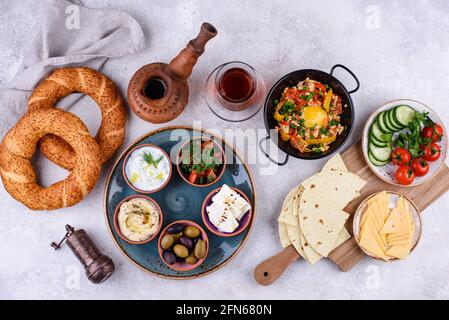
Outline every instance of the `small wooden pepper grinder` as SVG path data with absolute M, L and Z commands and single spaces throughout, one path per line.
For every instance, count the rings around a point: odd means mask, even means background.
M 115 269 L 115 266 L 112 260 L 107 256 L 101 253 L 87 234 L 83 229 L 75 230 L 70 224 L 65 226 L 67 232 L 63 239 L 58 244 L 52 241 L 51 245 L 55 250 L 59 249 L 64 241 L 67 241 L 67 244 L 72 251 L 85 268 L 88 279 L 92 282 L 96 284 L 102 283 L 111 276 Z

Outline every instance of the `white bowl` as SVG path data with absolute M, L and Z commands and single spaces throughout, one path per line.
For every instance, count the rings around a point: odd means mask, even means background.
M 398 99 L 386 103 L 376 110 L 367 121 L 364 128 L 362 138 L 362 148 L 365 159 L 369 166 L 376 176 L 377 176 L 382 180 L 392 185 L 403 187 L 413 187 L 424 183 L 430 180 L 436 175 L 443 165 L 446 157 L 448 141 L 447 138 L 447 132 L 441 119 L 431 108 L 420 102 L 414 100 L 404 99 Z M 405 104 L 410 106 L 420 112 L 425 111 L 429 113 L 429 117 L 435 122 L 441 125 L 443 129 L 443 139 L 438 143 L 441 148 L 441 156 L 436 162 L 429 162 L 430 167 L 428 173 L 422 177 L 416 177 L 413 183 L 409 185 L 402 185 L 396 182 L 394 175 L 398 167 L 391 163 L 391 162 L 384 166 L 379 167 L 372 164 L 368 157 L 368 152 L 369 134 L 371 126 L 379 113 L 383 111 L 388 110 L 400 104 Z
M 418 209 L 414 203 L 407 197 L 397 192 L 391 191 L 387 191 L 389 198 L 389 207 L 392 208 L 396 207 L 397 201 L 401 195 L 409 204 L 409 207 L 412 214 L 415 227 L 414 234 L 412 240 L 412 245 L 410 251 L 410 255 L 417 246 L 421 238 L 422 232 L 422 221 L 420 213 Z M 391 262 L 400 260 L 401 259 L 393 258 L 387 261 L 381 259 L 369 252 L 364 249 L 359 243 L 359 237 L 361 229 L 360 223 L 363 215 L 366 211 L 367 200 L 368 200 L 379 193 L 375 193 L 366 198 L 358 207 L 354 215 L 353 223 L 353 227 L 354 237 L 357 243 L 361 249 L 364 253 L 373 258 L 385 262 Z

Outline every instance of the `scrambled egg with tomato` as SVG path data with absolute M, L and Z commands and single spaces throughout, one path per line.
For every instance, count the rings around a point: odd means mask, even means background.
M 283 92 L 281 99 L 276 105 L 274 116 L 278 123 L 276 129 L 279 133 L 282 141 L 290 141 L 291 145 L 302 153 L 311 152 L 320 153 L 328 150 L 329 146 L 345 129 L 340 122 L 340 116 L 343 109 L 341 97 L 333 93 L 332 89 L 325 85 L 317 81 L 308 78 L 300 82 L 294 87 L 286 87 Z

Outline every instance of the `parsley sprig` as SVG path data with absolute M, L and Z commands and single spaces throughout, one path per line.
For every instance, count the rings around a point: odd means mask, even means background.
M 423 152 L 421 148 L 422 145 L 427 145 L 431 142 L 432 138 L 425 138 L 421 136 L 421 131 L 422 125 L 427 126 L 432 126 L 433 124 L 432 120 L 428 116 L 428 112 L 421 112 L 423 113 L 416 112 L 414 117 L 405 129 L 405 130 L 400 133 L 394 141 L 392 134 L 385 134 L 382 138 L 389 142 L 392 142 L 393 146 L 398 147 L 404 148 L 408 149 L 413 159 L 422 155 Z

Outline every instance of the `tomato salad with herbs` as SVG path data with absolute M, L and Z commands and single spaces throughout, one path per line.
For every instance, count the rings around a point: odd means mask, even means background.
M 443 129 L 441 125 L 432 121 L 429 117 L 427 112 L 419 112 L 407 105 L 400 105 L 391 109 L 381 112 L 371 126 L 369 137 L 368 152 L 368 156 L 371 163 L 377 166 L 383 166 L 391 163 L 397 166 L 394 177 L 399 184 L 406 185 L 411 185 L 416 177 L 425 176 L 429 171 L 430 163 L 438 160 L 441 155 L 441 148 L 439 144 L 443 136 Z
M 179 156 L 180 162 L 178 166 L 180 174 L 190 183 L 196 185 L 207 185 L 216 181 L 220 176 L 224 168 L 224 157 L 222 149 L 213 141 L 209 139 L 193 139 L 183 146 L 180 151 Z
M 283 141 L 289 141 L 291 145 L 302 153 L 312 152 L 319 153 L 327 151 L 330 145 L 346 128 L 340 124 L 340 116 L 343 110 L 342 100 L 340 96 L 334 93 L 332 89 L 326 84 L 308 78 L 293 87 L 286 87 L 283 92 L 280 101 L 273 101 L 276 105 L 274 114 L 273 115 L 278 124 L 275 128 L 279 133 L 280 137 Z

